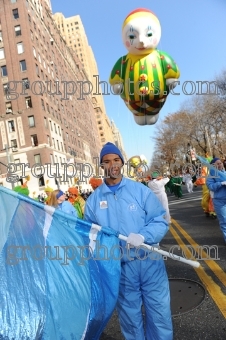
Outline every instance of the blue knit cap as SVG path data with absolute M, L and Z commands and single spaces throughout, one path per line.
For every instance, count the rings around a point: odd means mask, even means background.
M 214 164 L 217 160 L 221 160 L 220 159 L 216 157 L 212 159 L 210 163 L 210 164 Z
M 102 149 L 100 153 L 100 163 L 102 163 L 102 160 L 103 156 L 107 155 L 108 154 L 114 154 L 118 155 L 121 159 L 123 164 L 124 164 L 124 159 L 121 153 L 121 152 L 113 143 L 109 142 L 105 144 Z

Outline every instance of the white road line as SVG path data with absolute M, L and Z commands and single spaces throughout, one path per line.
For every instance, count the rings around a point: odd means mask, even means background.
M 169 201 L 169 206 L 172 205 L 180 204 L 182 203 L 194 201 L 203 199 L 202 198 L 201 196 L 197 198 L 180 199 L 176 201 L 170 202 Z

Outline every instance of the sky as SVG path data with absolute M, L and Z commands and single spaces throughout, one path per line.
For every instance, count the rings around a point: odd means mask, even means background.
M 51 0 L 53 13 L 60 12 L 66 17 L 80 15 L 85 29 L 89 44 L 93 50 L 98 68 L 100 80 L 108 81 L 111 71 L 117 60 L 128 52 L 122 42 L 121 31 L 123 21 L 130 12 L 139 8 L 145 8 L 154 12 L 160 21 L 162 32 L 161 38 L 157 48 L 171 55 L 180 69 L 180 83 L 175 90 L 179 95 L 169 94 L 165 104 L 160 113 L 158 122 L 153 125 L 140 126 L 135 123 L 132 113 L 128 110 L 120 97 L 112 94 L 104 96 L 106 111 L 109 118 L 114 121 L 122 136 L 125 151 L 128 157 L 135 155 L 145 155 L 149 162 L 154 155 L 154 139 L 157 132 L 156 128 L 167 115 L 178 111 L 185 102 L 190 101 L 192 97 L 197 96 L 198 88 L 197 81 L 212 81 L 226 69 L 226 42 L 225 38 L 226 26 L 226 0 L 157 0 L 153 1 L 143 0 L 116 0 L 112 1 L 100 0 Z M 196 83 L 195 94 L 190 95 L 191 85 L 186 85 L 187 95 L 183 92 L 183 86 L 187 80 Z

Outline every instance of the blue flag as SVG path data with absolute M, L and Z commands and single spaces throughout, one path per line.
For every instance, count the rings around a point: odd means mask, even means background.
M 19 340 L 23 339 L 38 340 L 77 340 L 81 339 L 90 340 L 98 339 L 110 318 L 115 307 L 118 295 L 120 272 L 120 247 L 116 232 L 109 228 L 97 226 L 69 215 L 8 189 L 1 187 L 0 192 L 0 294 L 0 338 Z

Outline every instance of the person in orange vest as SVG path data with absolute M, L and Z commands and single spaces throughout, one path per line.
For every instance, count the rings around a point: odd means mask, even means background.
M 81 197 L 77 188 L 76 187 L 72 187 L 68 189 L 69 197 L 68 201 L 76 208 L 78 214 L 78 218 L 83 219 L 85 206 L 85 200 Z
M 90 184 L 93 190 L 94 190 L 100 186 L 103 182 L 101 178 L 97 178 L 94 177 L 90 178 L 89 184 Z

